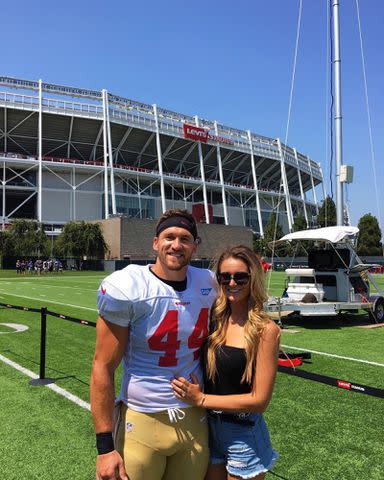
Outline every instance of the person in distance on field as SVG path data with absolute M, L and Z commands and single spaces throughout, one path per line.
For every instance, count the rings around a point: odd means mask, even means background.
M 205 480 L 232 480 L 237 479 L 262 480 L 267 472 L 273 465 L 278 456 L 271 446 L 268 430 L 262 414 L 266 409 L 271 398 L 277 369 L 280 331 L 276 324 L 263 312 L 263 304 L 266 299 L 264 284 L 265 273 L 259 260 L 253 251 L 241 245 L 226 249 L 219 257 L 216 269 L 217 280 L 220 285 L 218 296 L 212 308 L 212 318 L 211 333 L 204 346 L 202 358 L 205 366 L 205 393 L 201 390 L 198 380 L 192 372 L 192 383 L 182 377 L 175 379 L 172 383 L 176 397 L 195 405 L 205 406 L 208 413 L 210 453 L 210 463 Z
M 96 466 L 97 480 L 180 480 L 203 480 L 208 463 L 208 431 L 204 412 L 199 405 L 192 407 L 174 396 L 170 381 L 177 376 L 187 376 L 191 371 L 198 379 L 202 376 L 199 359 L 199 350 L 208 333 L 209 310 L 216 295 L 216 282 L 212 272 L 189 266 L 190 261 L 199 241 L 195 220 L 188 211 L 175 209 L 166 211 L 157 223 L 153 246 L 157 256 L 155 264 L 145 266 L 131 265 L 120 271 L 115 272 L 103 281 L 99 290 L 99 316 L 97 324 L 97 338 L 91 378 L 91 406 L 94 422 L 98 452 Z M 124 371 L 117 412 L 118 418 L 113 439 L 114 373 L 122 358 Z

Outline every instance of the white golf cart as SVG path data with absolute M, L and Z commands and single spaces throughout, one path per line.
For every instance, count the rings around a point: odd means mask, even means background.
M 355 252 L 354 245 L 359 230 L 355 227 L 345 226 L 336 226 L 296 232 L 286 235 L 275 242 L 276 246 L 285 242 L 302 241 L 313 241 L 315 246 L 308 251 L 308 268 L 286 268 L 288 279 L 284 293 L 282 297 L 273 297 L 268 300 L 266 308 L 269 312 L 279 312 L 279 318 L 282 312 L 293 312 L 303 316 L 329 316 L 336 315 L 342 312 L 357 312 L 362 309 L 368 312 L 372 321 L 379 323 L 384 322 L 384 294 L 368 270 L 376 265 L 364 264 Z M 378 290 L 374 294 L 370 294 L 370 283 Z

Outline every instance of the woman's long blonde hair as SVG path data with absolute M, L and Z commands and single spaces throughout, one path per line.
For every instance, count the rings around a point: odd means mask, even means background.
M 263 310 L 263 305 L 267 298 L 265 287 L 265 273 L 256 254 L 249 247 L 242 245 L 229 247 L 223 251 L 216 261 L 215 268 L 216 276 L 220 271 L 222 262 L 227 259 L 232 258 L 243 261 L 247 265 L 250 275 L 250 291 L 248 305 L 248 318 L 244 326 L 244 330 L 246 361 L 246 366 L 241 381 L 251 384 L 256 361 L 256 355 L 260 337 L 265 326 L 269 318 Z M 217 298 L 212 307 L 211 317 L 213 333 L 209 334 L 207 349 L 207 360 L 206 371 L 209 380 L 214 381 L 217 372 L 216 361 L 216 352 L 225 342 L 228 323 L 231 312 L 231 307 L 223 288 L 220 286 Z

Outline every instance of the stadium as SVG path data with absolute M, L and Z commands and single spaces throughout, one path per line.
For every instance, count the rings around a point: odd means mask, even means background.
M 0 160 L 2 164 L 2 189 L 0 213 L 3 229 L 15 218 L 37 219 L 53 232 L 58 232 L 63 224 L 72 220 L 100 220 L 115 216 L 139 219 L 157 219 L 166 208 L 188 208 L 200 223 L 245 227 L 261 235 L 272 210 L 279 211 L 279 222 L 285 232 L 291 230 L 296 215 L 303 214 L 309 226 L 318 212 L 319 197 L 324 195 L 322 171 L 318 163 L 276 139 L 226 126 L 218 122 L 179 113 L 111 94 L 105 90 L 99 91 L 0 76 Z

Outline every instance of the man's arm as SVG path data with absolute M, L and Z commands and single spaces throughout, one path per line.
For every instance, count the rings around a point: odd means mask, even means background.
M 94 426 L 96 434 L 113 431 L 113 416 L 115 396 L 114 373 L 121 361 L 129 338 L 129 329 L 108 322 L 99 316 L 96 330 L 97 334 L 95 352 L 92 367 L 90 392 L 91 410 L 93 416 Z M 98 455 L 96 470 L 97 470 L 97 478 L 109 479 L 113 480 L 126 478 L 123 464 L 120 456 L 115 450 L 109 453 Z
M 129 331 L 128 327 L 121 327 L 106 321 L 102 317 L 98 317 L 96 330 L 97 334 L 95 352 L 92 367 L 90 396 L 92 413 L 94 422 L 95 432 L 98 433 L 112 431 L 113 427 L 113 415 L 115 396 L 114 373 L 121 361 L 128 341 Z

